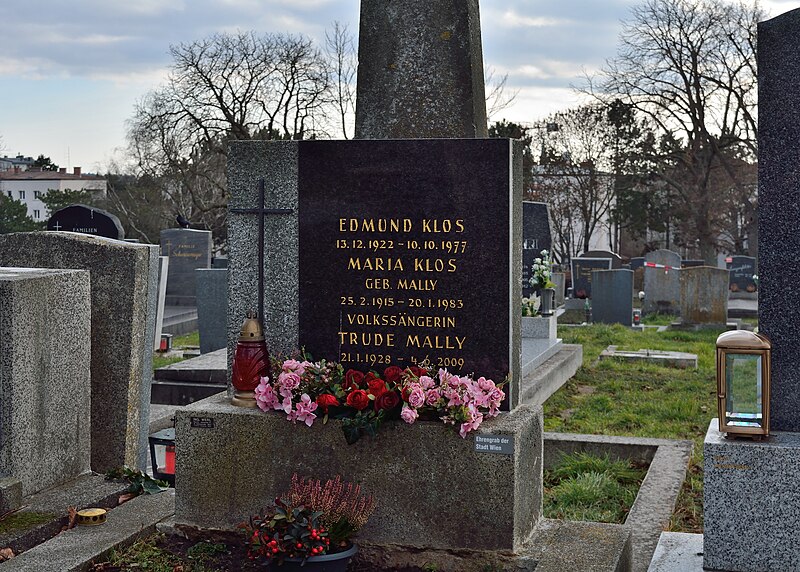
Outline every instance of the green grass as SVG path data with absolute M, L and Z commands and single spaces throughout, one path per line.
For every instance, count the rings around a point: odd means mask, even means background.
M 195 331 L 184 335 L 173 337 L 172 344 L 173 350 L 195 348 L 199 348 L 199 331 Z M 156 351 L 153 356 L 153 370 L 173 364 L 184 360 L 184 356 L 165 356 Z
M 110 553 L 106 563 L 95 565 L 95 569 L 103 571 L 109 565 L 113 567 L 121 567 L 125 570 L 140 570 L 150 572 L 173 572 L 178 569 L 184 572 L 211 572 L 217 570 L 210 562 L 215 556 L 226 553 L 228 549 L 226 545 L 201 541 L 190 547 L 184 557 L 158 545 L 164 538 L 164 534 L 156 534 L 138 541 L 122 551 L 115 550 Z
M 55 514 L 35 512 L 19 511 L 8 514 L 0 519 L 0 535 L 15 531 L 26 530 L 34 527 L 38 525 L 50 522 L 57 518 Z
M 654 330 L 636 331 L 617 325 L 596 325 L 578 328 L 559 328 L 559 335 L 565 343 L 583 344 L 584 363 L 575 376 L 544 404 L 545 431 L 631 436 L 694 440 L 695 447 L 688 473 L 672 521 L 670 531 L 702 532 L 702 445 L 710 420 L 716 416 L 715 343 L 719 331 L 702 331 L 698 332 L 670 331 L 659 333 Z M 634 363 L 611 360 L 598 361 L 598 355 L 610 344 L 625 350 L 647 349 L 690 352 L 698 355 L 698 369 L 682 370 L 644 363 Z
M 623 523 L 635 499 L 646 472 L 646 468 L 633 466 L 629 461 L 613 461 L 607 456 L 600 457 L 582 453 L 563 456 L 557 465 L 544 473 L 544 516 L 548 518 L 615 523 Z

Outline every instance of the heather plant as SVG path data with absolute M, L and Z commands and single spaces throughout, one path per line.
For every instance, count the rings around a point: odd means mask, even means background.
M 360 485 L 342 481 L 339 476 L 322 484 L 320 480 L 300 478 L 296 473 L 292 477 L 290 490 L 281 497 L 288 503 L 297 506 L 301 505 L 320 514 L 320 521 L 327 531 L 329 537 L 336 545 L 345 546 L 350 542 L 350 538 L 354 535 L 365 525 L 375 508 L 374 496 L 362 494 Z

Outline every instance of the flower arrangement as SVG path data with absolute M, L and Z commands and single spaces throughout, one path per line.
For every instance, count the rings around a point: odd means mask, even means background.
M 555 285 L 551 280 L 551 260 L 549 250 L 541 250 L 541 257 L 535 258 L 532 267 L 531 277 L 529 282 L 530 286 L 536 289 L 551 288 L 555 287 Z
M 262 515 L 254 516 L 240 526 L 248 538 L 248 554 L 251 559 L 265 558 L 269 564 L 282 565 L 287 558 L 302 559 L 303 564 L 310 557 L 347 550 L 352 544 L 352 537 L 365 525 L 375 508 L 375 497 L 362 494 L 359 485 L 342 481 L 339 476 L 322 484 L 320 480 L 303 479 L 294 473 L 289 490 L 275 500 L 274 507 Z
M 432 368 L 413 366 L 404 369 L 390 365 L 380 374 L 375 371 L 365 373 L 351 369 L 345 372 L 340 364 L 332 362 L 289 359 L 274 364 L 271 376 L 263 377 L 255 391 L 257 404 L 262 411 L 280 411 L 286 414 L 288 421 L 301 422 L 310 427 L 321 414 L 325 424 L 330 417 L 343 420 L 342 426 L 347 442 L 353 444 L 365 433 L 374 436 L 381 423 L 387 419 L 400 419 L 412 425 L 421 415 L 437 417 L 446 424 L 457 426 L 462 438 L 479 427 L 484 418 L 496 416 L 505 397 L 502 385 L 484 377 L 459 376 L 442 369 L 434 372 Z
M 532 298 L 523 297 L 522 302 L 522 317 L 529 317 L 536 316 L 539 310 L 541 300 L 539 296 L 534 296 L 530 297 Z

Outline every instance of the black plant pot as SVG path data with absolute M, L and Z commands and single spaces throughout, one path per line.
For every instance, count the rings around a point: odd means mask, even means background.
M 342 552 L 309 557 L 303 565 L 303 558 L 286 558 L 281 566 L 270 566 L 270 572 L 346 572 L 350 560 L 358 551 L 357 547 L 354 543 L 350 548 Z

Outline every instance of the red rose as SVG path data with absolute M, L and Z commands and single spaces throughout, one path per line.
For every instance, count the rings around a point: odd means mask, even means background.
M 385 410 L 390 410 L 396 408 L 400 403 L 400 397 L 396 391 L 385 391 L 376 398 L 374 407 L 376 411 Z
M 379 395 L 387 391 L 386 385 L 384 381 L 380 379 L 373 379 L 368 381 L 368 389 L 369 393 L 377 397 Z
M 354 389 L 358 389 L 361 385 L 364 378 L 364 374 L 358 370 L 349 369 L 345 374 L 345 380 L 342 387 L 346 390 Z
M 413 374 L 417 377 L 419 377 L 423 375 L 427 375 L 427 371 L 424 369 L 417 366 L 410 366 L 410 368 L 409 368 Z
M 322 394 L 317 397 L 316 402 L 320 409 L 326 414 L 328 413 L 328 408 L 331 406 L 338 406 L 341 404 L 334 395 L 328 394 Z
M 356 389 L 350 393 L 347 397 L 346 404 L 356 409 L 361 410 L 365 409 L 369 404 L 370 400 L 368 395 L 366 391 L 360 389 Z
M 364 375 L 364 382 L 367 383 L 371 380 L 378 379 L 379 379 L 379 377 L 374 371 L 370 371 Z
M 384 377 L 387 382 L 396 384 L 401 378 L 403 372 L 401 368 L 397 366 L 388 366 L 384 371 Z
M 410 394 L 411 390 L 409 385 L 407 385 L 402 388 L 401 395 L 403 401 L 407 402 Z

